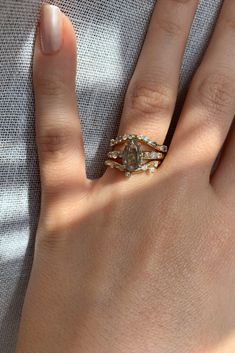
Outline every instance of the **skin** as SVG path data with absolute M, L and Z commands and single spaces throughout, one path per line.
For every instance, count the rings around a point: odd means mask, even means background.
M 63 45 L 60 51 L 52 55 L 43 55 L 37 33 L 33 69 L 36 117 L 36 135 L 40 165 L 42 193 L 40 218 L 37 231 L 33 266 L 23 309 L 16 353 L 227 353 L 235 352 L 235 166 L 235 129 L 232 123 L 235 110 L 235 0 L 225 0 L 211 42 L 193 79 L 167 155 L 162 165 L 153 175 L 137 174 L 128 179 L 119 171 L 108 168 L 101 178 L 94 181 L 86 179 L 83 145 L 75 92 L 76 56 L 76 39 L 72 25 L 67 17 L 63 14 Z M 182 55 L 197 4 L 196 0 L 159 0 L 156 5 L 141 54 L 127 91 L 119 133 L 142 133 L 163 144 L 175 106 Z M 212 176 L 211 169 L 224 142 L 221 158 Z

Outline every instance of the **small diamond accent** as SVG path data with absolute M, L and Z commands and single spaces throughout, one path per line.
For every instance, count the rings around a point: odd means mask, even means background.
M 155 151 L 145 151 L 143 152 L 142 153 L 142 158 L 147 159 L 162 159 L 163 157 L 162 153 L 159 153 Z
M 146 164 L 142 166 L 142 170 L 146 171 L 148 168 L 147 164 Z
M 131 177 L 131 173 L 129 172 L 125 172 L 125 176 L 130 177 Z
M 151 152 L 150 155 L 150 157 L 154 159 L 158 157 L 158 153 L 156 152 Z
M 161 151 L 163 152 L 167 152 L 167 146 L 163 145 L 162 147 L 161 145 Z

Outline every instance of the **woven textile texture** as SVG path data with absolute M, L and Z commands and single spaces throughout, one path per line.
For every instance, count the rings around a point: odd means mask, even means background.
M 39 0 L 0 0 L 0 173 L 0 353 L 13 353 L 22 305 L 32 261 L 35 232 L 38 219 L 40 199 L 40 188 L 38 166 L 34 134 L 34 104 L 31 77 L 32 55 L 35 27 L 41 3 Z M 60 6 L 65 13 L 70 16 L 74 24 L 79 41 L 78 52 L 79 60 L 77 80 L 77 94 L 85 146 L 87 172 L 88 178 L 96 178 L 102 175 L 105 169 L 103 164 L 108 147 L 109 139 L 117 133 L 124 95 L 141 48 L 155 0 L 63 0 L 50 2 Z M 222 1 L 218 0 L 201 0 L 194 21 L 183 61 L 179 97 L 183 92 L 200 60 L 202 53 L 206 46 Z

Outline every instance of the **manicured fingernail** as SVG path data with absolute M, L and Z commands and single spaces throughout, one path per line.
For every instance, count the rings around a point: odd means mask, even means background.
M 42 51 L 46 54 L 52 54 L 56 52 L 60 49 L 62 41 L 62 18 L 60 9 L 56 6 L 47 4 L 44 4 L 41 9 L 40 26 L 40 33 L 41 45 Z

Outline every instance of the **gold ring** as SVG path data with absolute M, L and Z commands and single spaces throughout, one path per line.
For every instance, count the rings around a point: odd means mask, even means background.
M 126 135 L 119 136 L 114 139 L 111 139 L 110 146 L 113 149 L 106 155 L 110 158 L 105 161 L 105 165 L 112 168 L 115 168 L 125 173 L 125 176 L 129 177 L 133 174 L 143 172 L 147 172 L 154 173 L 155 171 L 161 164 L 164 159 L 168 149 L 166 145 L 161 145 L 147 137 L 143 135 L 129 134 L 124 134 Z M 142 150 L 142 146 L 141 142 L 153 148 L 153 150 L 149 151 Z M 124 150 L 114 150 L 113 148 L 118 145 L 124 145 Z M 145 161 L 149 161 L 146 163 Z

